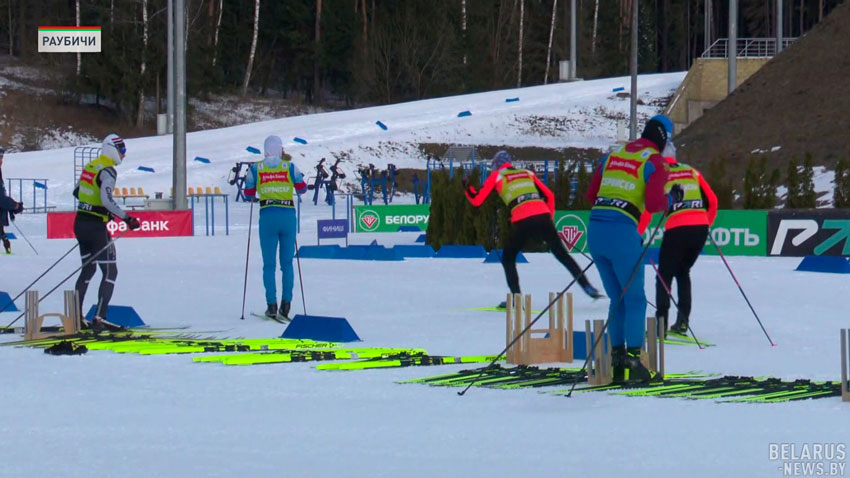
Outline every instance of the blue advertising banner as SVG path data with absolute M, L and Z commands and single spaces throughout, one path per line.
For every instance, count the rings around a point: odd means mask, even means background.
M 349 232 L 348 227 L 348 221 L 345 219 L 333 219 L 329 220 L 317 220 L 317 244 L 320 239 L 337 238 L 345 238 L 347 244 L 347 236 Z

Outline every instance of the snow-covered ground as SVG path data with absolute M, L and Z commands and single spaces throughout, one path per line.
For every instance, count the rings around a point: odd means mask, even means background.
M 542 390 L 491 390 L 474 388 L 460 398 L 455 389 L 396 384 L 398 380 L 435 375 L 467 367 L 449 366 L 346 372 L 317 371 L 313 362 L 241 367 L 194 363 L 191 355 L 144 356 L 97 351 L 74 357 L 51 357 L 36 349 L 0 347 L 0 476 L 359 476 L 694 476 L 783 476 L 780 462 L 770 460 L 770 443 L 847 443 L 846 404 L 835 398 L 769 405 L 716 403 L 710 400 L 628 398 L 599 392 L 559 398 Z M 727 258 L 777 346 L 771 348 L 719 257 L 704 256 L 693 270 L 695 333 L 717 347 L 667 347 L 667 368 L 671 371 L 699 370 L 725 374 L 837 380 L 839 372 L 838 329 L 849 325 L 843 310 L 850 287 L 844 276 L 793 271 L 800 259 L 733 257 Z M 305 260 L 301 261 L 305 301 L 310 314 L 346 317 L 367 346 L 422 347 L 437 355 L 496 354 L 506 345 L 503 314 L 464 310 L 501 301 L 506 288 L 500 265 L 460 259 L 410 259 L 399 262 Z M 229 337 L 278 337 L 284 326 L 257 319 L 240 320 L 249 210 L 245 203 L 232 203 L 230 236 L 118 240 L 119 274 L 113 305 L 132 305 L 151 327 L 190 326 L 189 331 Z M 229 163 L 243 157 L 246 144 L 260 145 L 266 133 L 305 137 L 311 143 L 290 150 L 318 155 L 323 148 L 379 144 L 382 133 L 410 137 L 428 132 L 443 142 L 457 141 L 469 133 L 468 142 L 513 141 L 507 129 L 494 133 L 485 127 L 515 113 L 502 97 L 520 96 L 522 105 L 537 89 L 492 93 L 494 114 L 456 137 L 464 118 L 455 118 L 456 110 L 472 100 L 458 98 L 283 120 L 189 135 L 190 156 L 211 157 L 212 165 L 191 164 L 190 184 L 221 185 Z M 75 244 L 73 240 L 46 240 L 44 215 L 20 215 L 17 224 L 40 252 L 36 256 L 22 240 L 13 241 L 14 255 L 1 257 L 0 289 L 15 295 Z M 119 181 L 151 191 L 166 188 L 170 177 L 169 138 L 130 139 L 130 154 L 119 170 Z M 70 150 L 7 155 L 4 176 L 49 177 L 53 202 L 67 206 L 72 177 Z M 543 307 L 547 292 L 563 289 L 571 277 L 549 254 L 527 254 L 530 263 L 518 266 L 524 291 L 533 294 L 535 308 Z M 247 289 L 248 310 L 262 311 L 264 301 L 255 223 Z M 542 87 L 537 100 L 561 94 L 564 102 L 598 86 L 605 96 L 625 79 Z M 300 244 L 315 244 L 317 219 L 330 217 L 330 207 L 303 204 Z M 608 300 L 592 301 L 580 293 L 575 298 L 576 320 L 605 318 Z M 352 243 L 413 244 L 417 233 L 354 234 Z M 36 284 L 45 293 L 79 266 L 74 253 Z M 647 78 L 671 90 L 682 75 Z M 61 295 L 55 294 L 42 303 L 43 310 L 61 310 Z M 645 268 L 646 292 L 654 299 L 652 268 Z M 368 131 L 375 118 L 389 124 L 390 132 Z M 441 123 L 417 120 L 417 111 L 427 118 L 447 110 Z M 297 275 L 293 310 L 303 312 Z M 155 174 L 132 171 L 136 165 L 153 166 Z M 596 269 L 590 268 L 591 282 L 601 284 Z M 1 326 L 18 314 L 3 312 Z M 393 107 L 408 112 L 389 119 Z M 599 144 L 612 139 L 599 130 Z M 96 294 L 91 286 L 85 310 Z M 554 115 L 557 107 L 540 105 Z

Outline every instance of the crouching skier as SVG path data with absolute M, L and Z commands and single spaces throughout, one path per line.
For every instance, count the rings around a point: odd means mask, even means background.
M 470 203 L 477 207 L 483 204 L 490 192 L 494 189 L 505 204 L 510 208 L 511 222 L 511 231 L 502 253 L 502 262 L 508 287 L 513 295 L 521 293 L 516 263 L 516 258 L 528 240 L 533 239 L 545 241 L 551 251 L 560 263 L 564 265 L 576 279 L 586 294 L 595 299 L 601 297 L 597 289 L 592 286 L 576 262 L 569 254 L 557 233 L 553 221 L 555 210 L 555 195 L 530 171 L 514 167 L 511 163 L 512 157 L 505 151 L 499 151 L 492 160 L 490 173 L 479 192 L 464 179 L 465 194 Z

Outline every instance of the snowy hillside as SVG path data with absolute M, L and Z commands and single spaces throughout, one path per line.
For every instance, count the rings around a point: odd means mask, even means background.
M 428 100 L 347 111 L 299 116 L 189 134 L 187 140 L 188 186 L 219 186 L 224 191 L 236 192 L 226 181 L 228 172 L 236 161 L 259 159 L 245 150 L 247 146 L 261 148 L 266 135 L 277 134 L 284 139 L 286 148 L 302 171 L 309 175 L 320 158 L 344 157 L 343 168 L 350 181 L 355 181 L 357 165 L 372 163 L 383 169 L 390 162 L 401 168 L 425 168 L 425 159 L 416 146 L 426 142 L 486 145 L 608 148 L 617 138 L 616 118 L 627 118 L 630 100 L 617 97 L 613 90 L 629 86 L 628 77 L 583 82 L 565 83 Z M 171 136 L 127 139 L 128 156 L 119 170 L 119 187 L 143 187 L 148 194 L 162 190 L 167 198 L 172 176 Z M 73 204 L 73 148 L 6 155 L 4 177 L 49 178 L 48 203 L 66 207 Z M 640 100 L 639 113 L 644 120 L 660 110 L 658 104 L 675 91 L 685 73 L 643 75 L 639 82 Z M 208 158 L 211 164 L 192 161 L 196 157 Z M 155 173 L 139 171 L 138 166 L 153 168 Z M 294 142 L 295 137 L 307 140 L 307 145 Z M 457 117 L 463 111 L 471 112 L 471 116 Z M 378 127 L 377 120 L 386 125 L 387 130 Z

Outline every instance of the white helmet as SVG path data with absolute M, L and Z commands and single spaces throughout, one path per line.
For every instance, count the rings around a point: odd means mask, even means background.
M 270 135 L 265 139 L 264 144 L 264 156 L 267 158 L 281 158 L 283 153 L 283 143 L 280 137 L 276 135 Z
M 120 165 L 126 152 L 126 147 L 122 138 L 115 134 L 110 134 L 103 140 L 101 154 L 102 154 L 112 159 L 116 165 Z

